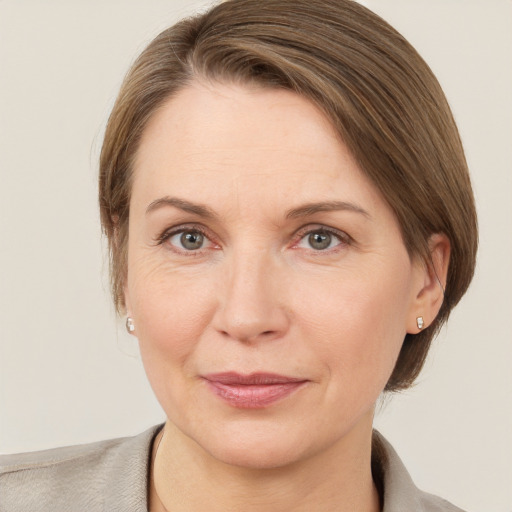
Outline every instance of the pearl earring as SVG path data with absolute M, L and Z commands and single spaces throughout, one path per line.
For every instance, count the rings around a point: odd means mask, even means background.
M 423 329 L 424 325 L 424 320 L 422 316 L 418 316 L 416 320 L 418 329 Z
M 129 317 L 127 317 L 126 320 L 126 328 L 128 333 L 131 334 L 135 331 L 135 326 L 133 318 Z

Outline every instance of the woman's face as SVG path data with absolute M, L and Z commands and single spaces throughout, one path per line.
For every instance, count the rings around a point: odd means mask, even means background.
M 128 312 L 134 319 L 144 365 L 152 387 L 175 429 L 205 454 L 228 463 L 253 467 L 279 467 L 342 445 L 349 437 L 370 433 L 374 404 L 390 376 L 406 333 L 416 331 L 417 298 L 425 282 L 425 269 L 410 260 L 392 211 L 338 139 L 326 118 L 308 101 L 291 92 L 195 82 L 171 99 L 154 115 L 144 133 L 136 159 L 130 211 L 128 270 L 125 292 Z

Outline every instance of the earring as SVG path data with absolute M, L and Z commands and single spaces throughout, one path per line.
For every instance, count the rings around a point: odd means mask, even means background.
M 423 329 L 424 325 L 424 320 L 422 316 L 418 316 L 416 320 L 418 329 Z
M 126 320 L 126 329 L 129 334 L 133 333 L 135 330 L 135 326 L 133 318 L 129 317 L 127 317 Z

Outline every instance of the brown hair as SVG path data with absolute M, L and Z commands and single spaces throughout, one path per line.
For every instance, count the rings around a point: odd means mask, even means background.
M 477 223 L 473 195 L 463 150 L 452 114 L 439 84 L 428 66 L 405 39 L 377 15 L 352 0 L 228 0 L 199 15 L 183 20 L 157 36 L 138 58 L 126 77 L 108 122 L 100 160 L 99 193 L 102 226 L 109 240 L 113 297 L 118 311 L 124 310 L 123 288 L 127 262 L 126 254 L 132 166 L 141 135 L 149 119 L 164 102 L 196 77 L 290 89 L 314 102 L 327 116 L 363 170 L 392 208 L 401 227 L 404 242 L 409 254 L 429 260 L 428 239 L 434 233 L 445 233 L 451 242 L 451 256 L 443 305 L 435 321 L 419 334 L 406 336 L 396 366 L 385 389 L 396 390 L 408 387 L 421 370 L 433 337 L 468 287 L 474 271 L 477 242 Z

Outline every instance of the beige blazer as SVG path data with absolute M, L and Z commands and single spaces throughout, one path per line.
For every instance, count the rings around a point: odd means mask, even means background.
M 135 437 L 116 439 L 96 443 L 22 454 L 0 456 L 0 512 L 147 512 L 147 488 L 152 441 L 162 426 L 154 427 Z M 382 481 L 384 504 L 383 512 L 463 512 L 458 508 L 438 497 L 420 491 L 414 484 L 400 459 L 392 447 L 379 433 L 375 432 L 372 468 Z

